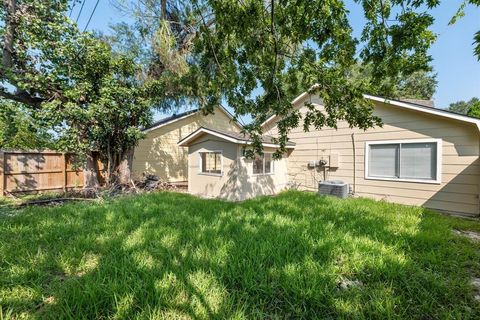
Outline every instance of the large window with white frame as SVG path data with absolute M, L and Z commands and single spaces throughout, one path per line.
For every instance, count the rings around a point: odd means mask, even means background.
M 256 156 L 254 159 L 252 164 L 253 168 L 253 174 L 256 175 L 269 174 L 273 174 L 273 170 L 274 170 L 273 164 L 272 153 L 265 153 L 261 156 Z
M 416 140 L 398 140 L 384 141 L 366 142 L 365 161 L 365 178 L 370 179 L 405 181 L 431 183 L 441 183 L 441 139 L 418 139 Z
M 222 173 L 222 152 L 220 151 L 211 151 L 207 152 L 199 152 L 200 158 L 199 160 L 200 164 L 200 173 L 204 174 L 217 175 L 221 175 Z

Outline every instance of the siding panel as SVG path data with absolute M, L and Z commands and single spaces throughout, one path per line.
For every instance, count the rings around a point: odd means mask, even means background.
M 383 126 L 365 131 L 349 127 L 348 123 L 342 121 L 338 123 L 338 129 L 327 128 L 305 132 L 302 127 L 294 129 L 289 135 L 290 140 L 296 143 L 296 147 L 288 159 L 288 175 L 291 182 L 302 189 L 316 191 L 318 182 L 324 179 L 338 179 L 353 184 L 354 176 L 356 181 L 355 188 L 357 195 L 412 205 L 420 205 L 437 210 L 474 215 L 479 214 L 480 164 L 479 158 L 480 148 L 478 129 L 473 125 L 424 113 L 402 109 L 382 103 L 375 103 L 374 114 L 382 118 Z M 440 184 L 432 184 L 364 179 L 365 141 L 424 139 L 425 138 L 442 138 L 442 179 Z M 332 153 L 340 154 L 340 168 L 325 171 L 307 168 L 307 162 Z M 266 134 L 277 135 L 277 129 L 273 121 L 265 126 Z M 302 107 L 302 100 L 298 104 L 301 114 L 305 113 L 306 108 Z M 355 151 L 353 148 L 352 133 L 355 140 Z

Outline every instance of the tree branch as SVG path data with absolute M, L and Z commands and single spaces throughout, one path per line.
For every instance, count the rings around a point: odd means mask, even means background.
M 16 27 L 16 19 L 15 15 L 16 9 L 16 0 L 4 0 L 4 6 L 7 12 L 5 22 L 5 29 L 3 50 L 2 59 L 2 64 L 3 68 L 12 68 L 13 64 L 13 56 L 14 48 L 13 50 L 14 35 Z
M 29 93 L 23 92 L 11 93 L 6 90 L 5 88 L 1 87 L 0 88 L 0 97 L 10 100 L 26 104 L 33 107 L 39 107 L 40 105 L 44 100 L 44 99 L 37 97 L 33 97 L 28 94 Z

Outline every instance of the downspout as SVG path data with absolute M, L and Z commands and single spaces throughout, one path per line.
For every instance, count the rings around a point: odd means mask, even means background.
M 353 132 L 351 135 L 353 151 L 353 187 L 352 194 L 354 195 L 356 192 L 356 150 L 355 137 Z

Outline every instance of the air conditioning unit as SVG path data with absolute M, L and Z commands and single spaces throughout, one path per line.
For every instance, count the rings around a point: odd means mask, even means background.
M 319 183 L 319 189 L 318 193 L 321 195 L 330 195 L 335 196 L 341 198 L 347 198 L 348 196 L 349 188 L 348 184 L 343 182 L 344 181 L 336 180 L 327 180 Z

